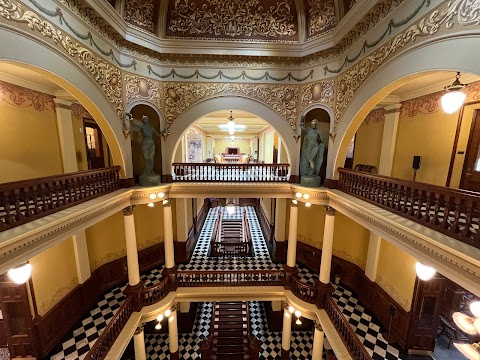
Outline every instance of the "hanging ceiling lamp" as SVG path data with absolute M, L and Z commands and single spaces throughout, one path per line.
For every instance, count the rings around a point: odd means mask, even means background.
M 11 280 L 15 283 L 19 285 L 26 283 L 30 277 L 31 276 L 32 268 L 31 264 L 27 263 L 25 263 L 9 270 L 7 274 L 10 279 Z
M 424 263 L 418 262 L 416 264 L 416 271 L 417 275 L 420 279 L 424 281 L 428 281 L 432 279 L 436 273 L 436 270 L 433 268 L 423 264 Z
M 442 107 L 444 111 L 448 114 L 452 114 L 459 110 L 463 104 L 466 98 L 466 94 L 460 90 L 468 85 L 460 83 L 460 72 L 457 72 L 456 79 L 451 85 L 445 87 L 446 93 L 442 96 L 441 101 Z
M 230 116 L 228 119 L 229 121 L 227 123 L 228 130 L 230 135 L 234 135 L 235 131 L 235 124 L 234 120 L 232 112 L 233 114 L 232 110 Z
M 453 315 L 453 319 L 455 323 L 460 329 L 466 333 L 474 336 L 480 333 L 480 301 L 476 301 L 470 304 L 470 310 L 473 315 L 473 318 L 467 315 L 460 312 L 455 312 Z M 454 343 L 455 347 L 464 355 L 471 360 L 475 360 L 480 359 L 480 342 L 471 344 L 465 343 Z
M 235 211 L 235 204 L 233 200 L 234 199 L 227 199 L 226 210 L 228 215 L 233 215 Z

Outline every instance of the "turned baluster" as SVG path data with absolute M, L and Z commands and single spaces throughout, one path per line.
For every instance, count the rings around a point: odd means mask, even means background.
M 466 200 L 462 201 L 463 205 L 461 208 L 465 215 L 465 222 L 464 227 L 461 232 L 461 236 L 466 240 L 470 240 L 472 231 L 471 232 L 471 227 L 473 218 L 473 214 L 474 202 L 470 199 L 464 199 Z
M 29 186 L 23 188 L 23 192 L 22 193 L 23 195 L 24 213 L 25 218 L 27 218 L 31 217 L 34 213 L 30 206 L 30 198 L 34 199 L 33 198 L 32 191 L 31 191 Z
M 15 221 L 20 221 L 24 219 L 24 216 L 20 208 L 21 208 L 20 191 L 19 189 L 15 189 L 13 195 L 13 201 L 15 209 Z

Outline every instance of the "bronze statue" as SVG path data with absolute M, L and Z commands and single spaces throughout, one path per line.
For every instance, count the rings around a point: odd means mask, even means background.
M 306 128 L 303 120 L 301 123 L 302 133 L 304 133 L 303 141 L 301 150 L 300 167 L 300 174 L 302 179 L 310 177 L 319 178 L 314 181 L 320 185 L 319 173 L 323 162 L 325 149 L 325 139 L 322 133 L 317 128 L 318 121 L 314 118 L 311 122 L 311 127 Z

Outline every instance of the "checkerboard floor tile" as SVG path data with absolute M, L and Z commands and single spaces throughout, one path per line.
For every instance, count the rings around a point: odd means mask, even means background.
M 335 290 L 332 296 L 335 301 L 365 347 L 373 360 L 379 360 L 384 359 L 393 360 L 402 359 L 399 349 L 387 343 L 380 332 L 380 326 L 350 290 L 338 285 L 333 285 Z M 299 271 L 299 276 L 301 280 L 307 283 L 313 283 L 313 279 L 318 278 L 318 274 L 313 273 L 308 269 L 297 264 Z

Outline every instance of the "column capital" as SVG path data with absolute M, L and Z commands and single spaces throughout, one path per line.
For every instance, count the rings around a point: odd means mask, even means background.
M 121 211 L 123 211 L 123 215 L 125 216 L 129 216 L 133 215 L 133 210 L 134 212 L 135 205 L 130 205 L 126 207 Z
M 401 103 L 397 103 L 395 104 L 389 105 L 384 107 L 386 114 L 395 113 L 400 112 L 401 110 L 402 105 Z
M 164 199 L 162 203 L 164 207 L 171 207 L 171 200 L 170 198 L 168 199 Z
M 290 199 L 290 203 L 291 207 L 298 207 L 298 200 L 294 199 Z
M 144 330 L 144 326 L 143 324 L 139 326 L 138 325 L 137 329 L 136 329 L 134 334 L 137 335 L 141 334 Z
M 336 210 L 331 206 L 324 206 L 326 211 L 326 215 L 331 216 L 335 216 L 336 212 Z
M 68 110 L 71 110 L 71 105 L 74 104 L 70 101 L 59 98 L 53 98 L 54 103 L 56 108 L 60 108 Z
M 315 321 L 315 329 L 321 332 L 324 332 L 322 327 L 320 323 L 321 322 Z

